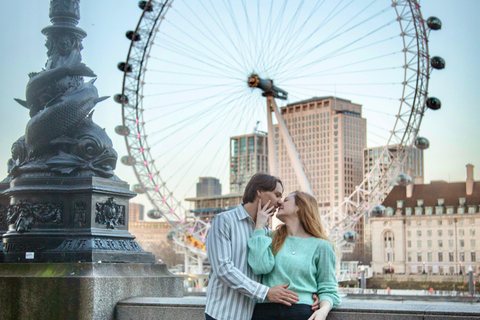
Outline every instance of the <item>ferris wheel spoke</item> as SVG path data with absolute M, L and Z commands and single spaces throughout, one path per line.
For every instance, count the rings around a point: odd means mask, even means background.
M 188 160 L 179 167 L 182 168 L 188 168 L 186 169 L 184 175 L 177 181 L 182 181 L 183 179 L 189 172 L 197 160 L 204 153 L 208 150 L 207 147 L 213 140 L 214 138 L 219 137 L 218 132 L 222 129 L 229 126 L 229 122 L 227 121 L 222 121 L 220 126 L 217 127 L 217 129 L 214 134 L 211 135 L 210 139 L 205 142 L 205 144 L 198 147 L 194 153 L 197 157 L 190 159 L 186 159 Z M 211 123 L 210 123 L 206 125 L 201 129 L 200 129 L 199 133 L 201 132 L 211 125 Z M 167 180 L 171 180 L 173 178 L 173 174 L 172 176 L 167 179 Z M 232 112 L 233 108 L 231 108 L 229 114 L 226 115 L 228 115 Z M 189 162 L 190 166 L 186 167 Z M 242 110 L 245 112 L 246 108 Z
M 194 28 L 198 33 L 203 34 L 206 32 L 209 36 L 203 38 L 207 40 L 215 47 L 208 50 L 211 52 L 215 52 L 214 48 L 218 49 L 227 57 L 232 58 L 230 53 L 226 47 L 224 43 L 219 40 L 208 26 L 204 23 L 204 19 L 200 18 L 197 12 L 190 7 L 186 1 L 185 4 L 186 6 L 195 19 L 202 27 L 204 28 L 200 29 L 198 24 L 194 24 L 192 20 L 187 18 L 178 11 L 177 10 L 177 14 L 182 18 L 182 20 Z M 237 65 L 240 70 L 244 68 L 240 63 L 241 59 L 231 59 L 233 63 Z
M 188 71 L 194 70 L 202 72 L 208 77 L 214 75 L 223 78 L 227 78 L 236 79 L 231 76 L 231 74 L 227 74 L 227 75 L 220 73 L 215 72 L 215 70 L 202 69 L 192 65 L 188 65 L 181 63 L 177 61 L 169 60 L 160 58 L 150 57 L 150 59 L 160 61 L 163 63 L 174 66 L 185 68 L 185 70 L 190 70 Z M 151 71 L 156 72 L 160 72 L 162 71 L 156 70 L 152 70 Z

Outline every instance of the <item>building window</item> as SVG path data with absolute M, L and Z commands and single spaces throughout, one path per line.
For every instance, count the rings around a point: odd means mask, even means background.
M 427 236 L 431 237 L 432 235 L 432 230 L 427 230 Z
M 476 262 L 476 252 L 471 252 L 471 262 Z
M 411 232 L 409 229 L 407 232 L 407 237 L 411 237 Z
M 470 229 L 470 236 L 474 237 L 475 235 L 475 229 Z
M 417 262 L 422 262 L 422 253 L 418 252 L 417 255 Z
M 397 200 L 397 208 L 399 208 L 399 209 L 403 208 L 403 201 L 401 200 Z
M 447 206 L 446 209 L 446 214 L 453 214 L 454 210 L 454 207 L 452 206 Z
M 421 240 L 417 240 L 417 248 L 421 248 L 422 244 L 421 245 Z
M 411 252 L 408 252 L 407 255 L 407 260 L 408 262 L 412 262 L 412 256 Z
M 436 206 L 435 209 L 435 213 L 436 215 L 440 215 L 443 214 L 443 206 Z
M 407 247 L 410 248 L 411 248 L 411 242 L 409 239 L 407 242 Z
M 472 249 L 475 248 L 476 243 L 475 240 L 476 239 L 472 239 L 471 238 L 470 243 Z
M 453 239 L 449 239 L 449 246 L 451 249 L 454 245 Z
M 464 214 L 465 212 L 465 208 L 463 207 L 458 207 L 457 209 L 457 213 L 460 214 Z
M 442 230 L 438 230 L 437 232 L 439 237 L 441 237 L 443 235 L 443 231 Z
M 415 207 L 415 215 L 422 215 L 422 209 L 424 208 L 420 207 Z
M 437 202 L 438 204 L 438 206 L 443 206 L 444 204 L 444 198 L 438 198 Z
M 423 199 L 418 199 L 417 201 L 417 205 L 418 207 L 422 207 L 424 202 Z
M 425 214 L 428 215 L 432 215 L 433 209 L 433 207 L 429 206 L 430 207 L 425 207 Z
M 454 232 L 452 232 L 454 231 L 450 229 L 449 231 L 448 229 L 448 233 L 449 237 L 452 237 Z
M 443 240 L 438 240 L 438 246 L 439 248 L 443 248 Z
M 421 230 L 417 230 L 417 237 L 421 237 L 422 235 L 422 231 Z
M 439 262 L 443 262 L 443 254 L 444 253 L 440 252 L 438 254 L 438 260 Z
M 454 253 L 453 252 L 449 252 L 449 262 L 454 262 Z
M 459 259 L 461 262 L 465 262 L 465 254 L 464 252 L 460 252 L 459 255 Z
M 462 238 L 461 240 L 459 240 L 460 247 L 463 248 L 465 246 L 465 242 Z
M 468 206 L 468 213 L 475 213 L 476 206 L 472 205 L 473 206 Z
M 438 224 L 440 227 L 443 223 L 443 221 L 442 220 L 438 220 Z
M 464 206 L 465 204 L 466 198 L 464 197 L 460 197 L 459 200 L 459 204 L 460 206 Z
M 406 209 L 405 207 L 405 212 L 406 216 L 411 216 L 412 210 L 412 208 L 411 207 L 407 207 Z
M 432 240 L 428 240 L 427 243 L 428 248 L 431 248 L 432 246 Z
M 461 229 L 459 231 L 459 236 L 463 236 L 462 237 L 464 236 L 464 231 L 465 230 Z
M 432 252 L 428 252 L 427 255 L 427 260 L 428 262 L 432 262 Z

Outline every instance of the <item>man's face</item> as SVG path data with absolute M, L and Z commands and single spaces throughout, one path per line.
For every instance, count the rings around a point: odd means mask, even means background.
M 258 195 L 261 202 L 262 209 L 270 199 L 270 203 L 269 206 L 274 206 L 275 210 L 276 209 L 283 204 L 282 199 L 282 197 L 283 189 L 281 184 L 277 182 L 276 188 L 272 191 L 258 191 Z

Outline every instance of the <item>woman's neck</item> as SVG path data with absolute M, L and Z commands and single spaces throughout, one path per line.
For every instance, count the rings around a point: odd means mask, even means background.
M 302 238 L 308 238 L 312 236 L 303 228 L 303 227 L 300 222 L 301 221 L 295 220 L 297 221 L 289 221 L 285 222 L 287 229 L 287 235 Z

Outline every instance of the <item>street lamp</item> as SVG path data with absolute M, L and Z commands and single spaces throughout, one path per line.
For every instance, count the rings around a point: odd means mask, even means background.
M 423 272 L 421 273 L 425 274 L 426 273 L 425 268 L 425 261 L 423 261 Z
M 388 260 L 389 268 L 389 273 L 392 273 L 391 264 L 390 260 L 389 262 Z
M 463 274 L 462 269 L 462 261 L 459 262 L 460 268 L 459 274 L 462 275 Z

